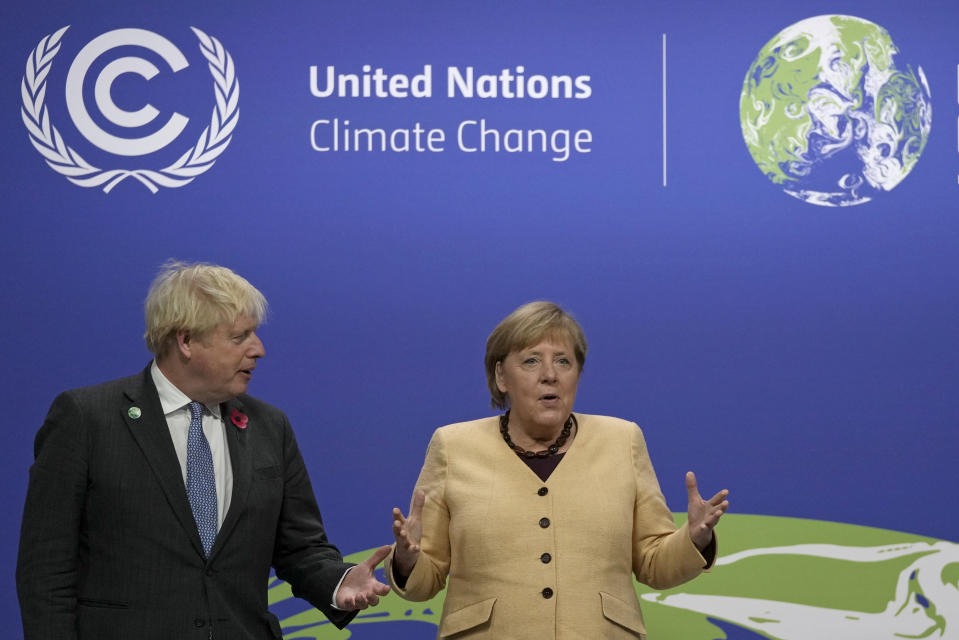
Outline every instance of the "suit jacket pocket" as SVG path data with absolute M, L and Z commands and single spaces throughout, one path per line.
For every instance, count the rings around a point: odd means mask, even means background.
M 273 466 L 259 467 L 255 469 L 255 476 L 259 478 L 276 478 L 280 477 L 282 471 L 280 465 L 275 465 Z
M 608 620 L 635 633 L 637 637 L 646 640 L 646 631 L 641 611 L 636 603 L 631 604 L 617 598 L 605 592 L 599 592 L 601 599 L 603 615 Z
M 446 615 L 441 622 L 439 633 L 441 638 L 450 636 L 476 627 L 489 621 L 496 598 L 491 598 L 464 607 Z
M 121 601 L 99 599 L 79 597 L 77 600 L 78 605 L 97 608 L 116 609 L 129 609 L 129 602 Z

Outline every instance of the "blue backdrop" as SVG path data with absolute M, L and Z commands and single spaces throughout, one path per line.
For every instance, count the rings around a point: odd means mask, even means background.
M 33 437 L 57 391 L 137 372 L 150 358 L 142 342 L 142 301 L 157 267 L 169 257 L 225 264 L 250 279 L 272 304 L 269 321 L 260 331 L 267 351 L 249 390 L 287 411 L 298 435 L 331 537 L 347 553 L 389 543 L 389 509 L 406 505 L 433 428 L 490 413 L 482 365 L 485 338 L 501 317 L 523 302 L 549 298 L 570 309 L 586 330 L 590 348 L 576 406 L 579 411 L 622 416 L 643 426 L 664 492 L 673 510 L 685 510 L 684 471 L 695 469 L 705 492 L 729 487 L 734 512 L 838 521 L 956 540 L 957 344 L 959 274 L 957 196 L 957 7 L 951 0 L 910 3 L 822 2 L 791 3 L 459 2 L 114 3 L 14 0 L 0 8 L 2 187 L 0 297 L 4 302 L 1 386 L 9 433 L 1 453 L 0 624 L 8 638 L 20 633 L 13 572 Z M 738 105 L 745 75 L 761 47 L 781 29 L 813 15 L 854 14 L 886 27 L 904 58 L 922 67 L 931 90 L 933 126 L 919 163 L 898 187 L 854 208 L 817 207 L 789 196 L 759 172 L 743 141 Z M 162 72 L 152 82 L 127 73 L 114 86 L 114 100 L 129 111 L 151 102 L 166 121 L 175 110 L 191 120 L 174 145 L 142 158 L 111 156 L 85 140 L 67 110 L 64 87 L 73 58 L 95 36 L 127 26 L 161 33 L 185 54 L 191 66 L 175 75 L 156 54 L 147 55 Z M 217 112 L 239 118 L 227 148 L 189 185 L 151 190 L 131 176 L 110 189 L 76 186 L 44 163 L 22 116 L 25 62 L 44 37 L 68 25 L 46 79 L 45 109 L 66 143 L 97 168 L 167 167 L 192 146 Z M 586 98 L 449 98 L 445 70 L 472 66 L 481 75 L 524 67 L 526 74 L 590 76 Z M 443 129 L 444 151 L 317 151 L 310 140 L 313 122 L 337 118 L 358 127 Z M 554 151 L 466 152 L 455 144 L 459 123 L 484 119 L 491 129 L 589 130 L 589 150 L 556 162 Z M 315 97 L 310 90 L 310 66 L 358 74 L 364 65 L 411 76 L 432 65 L 432 97 Z M 218 40 L 233 60 L 240 91 L 236 108 L 215 105 L 214 80 L 191 26 Z M 418 626 L 408 637 L 431 637 L 434 631 Z M 83 99 L 93 105 L 92 81 Z

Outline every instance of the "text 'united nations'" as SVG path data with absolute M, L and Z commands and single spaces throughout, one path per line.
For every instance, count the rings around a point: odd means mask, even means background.
M 472 66 L 461 68 L 454 66 L 446 67 L 446 97 L 453 98 L 507 99 L 588 99 L 592 94 L 590 75 L 558 75 L 528 74 L 524 66 L 520 65 L 511 69 L 505 68 L 496 73 L 477 73 Z M 342 98 L 433 98 L 433 73 L 431 65 L 424 65 L 421 73 L 410 75 L 399 73 L 387 74 L 383 68 L 363 65 L 359 73 L 338 73 L 333 65 L 327 66 L 323 74 L 316 65 L 310 67 L 310 90 L 312 95 L 319 98 L 335 97 Z

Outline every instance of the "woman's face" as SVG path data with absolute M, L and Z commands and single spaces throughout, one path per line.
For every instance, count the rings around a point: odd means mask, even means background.
M 549 337 L 534 346 L 510 352 L 507 357 L 496 365 L 496 382 L 500 391 L 508 395 L 511 423 L 530 432 L 540 432 L 554 428 L 559 430 L 572 411 L 579 378 L 579 366 L 572 346 L 568 338 L 562 335 Z

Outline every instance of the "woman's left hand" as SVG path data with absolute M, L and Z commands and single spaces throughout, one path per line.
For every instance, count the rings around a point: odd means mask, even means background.
M 686 475 L 686 484 L 688 496 L 688 527 L 690 538 L 698 549 L 702 552 L 713 539 L 713 529 L 728 508 L 729 503 L 726 499 L 729 493 L 727 489 L 722 490 L 716 494 L 708 501 L 703 499 L 699 492 L 695 475 L 691 470 Z

